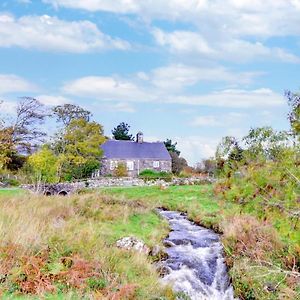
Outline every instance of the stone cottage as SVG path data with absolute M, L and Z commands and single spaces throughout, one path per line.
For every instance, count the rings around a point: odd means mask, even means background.
M 146 169 L 151 169 L 157 171 L 171 172 L 171 157 L 163 142 L 143 142 L 143 135 L 140 131 L 136 136 L 136 141 L 112 140 L 107 141 L 102 145 L 103 153 L 102 166 L 99 173 L 102 175 L 114 174 L 116 167 L 121 163 L 125 164 L 127 168 L 128 176 L 134 177 L 138 176 L 140 172 Z

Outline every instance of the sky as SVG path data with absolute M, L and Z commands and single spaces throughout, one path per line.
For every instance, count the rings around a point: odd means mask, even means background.
M 170 138 L 178 143 L 178 148 L 191 165 L 213 155 L 222 137 L 229 135 L 239 138 L 247 134 L 250 127 L 270 125 L 279 130 L 288 128 L 287 114 L 288 106 L 284 94 L 284 90 L 300 91 L 300 0 L 112 0 L 0 0 L 0 99 L 5 100 L 0 110 L 9 116 L 13 111 L 20 96 L 35 97 L 49 107 L 66 103 L 77 104 L 91 111 L 95 120 L 104 126 L 105 134 L 109 136 L 113 128 L 123 121 L 131 125 L 131 133 L 142 131 L 146 141 L 160 141 Z

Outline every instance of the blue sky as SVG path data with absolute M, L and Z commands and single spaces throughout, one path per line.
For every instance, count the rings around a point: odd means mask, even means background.
M 250 127 L 271 125 L 278 129 L 289 128 L 286 116 L 288 108 L 283 95 L 285 89 L 299 91 L 300 84 L 300 0 L 142 0 L 3 0 L 0 5 L 0 98 L 4 100 L 1 110 L 8 115 L 12 113 L 19 96 L 34 96 L 48 106 L 69 103 L 78 104 L 92 111 L 95 120 L 103 124 L 106 135 L 110 135 L 112 128 L 122 121 L 130 123 L 132 133 L 142 130 L 146 140 L 153 141 L 169 138 L 178 142 L 178 147 L 191 164 L 213 155 L 217 144 L 224 135 L 233 135 L 239 138 L 246 134 Z

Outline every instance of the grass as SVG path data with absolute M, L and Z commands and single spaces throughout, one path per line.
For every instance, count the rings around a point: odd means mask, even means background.
M 20 193 L 0 193 L 0 275 L 0 294 L 3 299 L 29 299 L 116 299 L 176 299 L 170 288 L 160 286 L 151 258 L 139 253 L 123 251 L 115 247 L 115 242 L 120 238 L 126 236 L 135 236 L 145 241 L 149 247 L 160 244 L 168 232 L 168 224 L 155 213 L 155 207 L 160 207 L 187 212 L 189 218 L 198 223 L 223 233 L 222 238 L 226 253 L 226 257 L 236 294 L 241 299 L 296 299 L 300 298 L 296 252 L 297 230 L 293 230 L 280 214 L 269 215 L 266 221 L 255 203 L 244 205 L 229 200 L 221 193 L 214 194 L 219 186 L 204 185 L 200 186 L 174 186 L 163 189 L 155 187 L 109 188 L 87 191 L 82 194 L 64 198 L 27 195 Z M 286 224 L 285 228 L 281 229 L 281 224 Z M 287 238 L 290 234 L 292 242 Z
M 170 294 L 169 290 L 158 285 L 158 277 L 149 257 L 142 254 L 127 252 L 114 247 L 116 240 L 121 237 L 133 235 L 144 239 L 149 246 L 159 244 L 168 231 L 168 226 L 152 210 L 152 206 L 134 202 L 128 202 L 111 197 L 107 197 L 97 192 L 84 195 L 75 195 L 71 197 L 45 197 L 30 195 L 26 197 L 19 195 L 0 197 L 0 294 L 3 299 L 15 299 L 19 297 L 36 299 L 42 296 L 49 299 L 114 299 L 152 299 Z
M 19 195 L 23 193 L 25 193 L 25 191 L 19 188 L 0 188 L 0 197 L 7 196 L 14 196 Z

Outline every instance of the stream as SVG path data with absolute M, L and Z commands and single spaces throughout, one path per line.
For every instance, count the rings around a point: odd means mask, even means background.
M 168 220 L 171 230 L 170 234 L 164 241 L 168 258 L 161 263 L 166 271 L 166 275 L 161 279 L 163 284 L 170 284 L 175 292 L 182 292 L 190 298 L 180 296 L 176 299 L 207 300 L 234 300 L 234 293 L 227 272 L 227 268 L 224 261 L 224 254 L 222 245 L 219 239 L 219 235 L 213 231 L 197 225 L 187 219 L 186 215 L 178 212 L 172 211 L 158 210 L 159 214 Z

